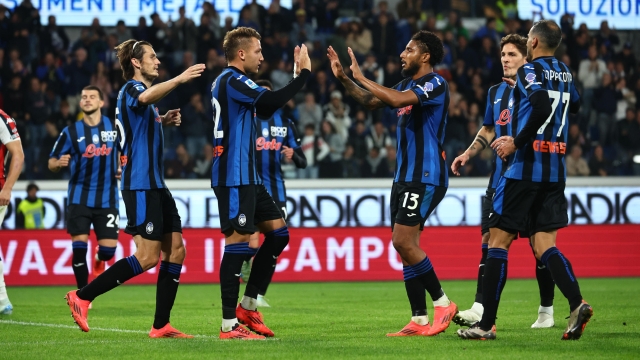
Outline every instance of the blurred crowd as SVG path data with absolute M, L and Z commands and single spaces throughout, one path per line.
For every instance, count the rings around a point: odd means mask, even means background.
M 69 175 L 47 171 L 47 159 L 61 130 L 80 118 L 78 103 L 81 89 L 88 85 L 98 86 L 105 95 L 103 114 L 114 117 L 117 94 L 124 82 L 113 48 L 122 41 L 132 38 L 150 41 L 162 63 L 156 83 L 167 80 L 195 63 L 206 63 L 206 70 L 201 78 L 181 86 L 157 104 L 160 113 L 180 107 L 183 120 L 180 128 L 165 128 L 165 174 L 167 178 L 209 178 L 212 157 L 211 136 L 213 125 L 210 86 L 226 64 L 222 50 L 222 40 L 226 32 L 238 26 L 253 27 L 261 33 L 264 61 L 256 78 L 270 79 L 276 90 L 290 82 L 293 70 L 292 58 L 294 45 L 305 43 L 309 46 L 313 65 L 312 77 L 304 89 L 280 111 L 296 122 L 309 167 L 299 171 L 291 164 L 284 164 L 285 175 L 290 178 L 391 177 L 395 166 L 397 114 L 389 110 L 368 111 L 348 97 L 328 66 L 326 47 L 333 46 L 347 70 L 350 63 L 346 47 L 353 49 L 366 76 L 390 88 L 401 80 L 399 55 L 413 33 L 421 29 L 432 31 L 442 39 L 445 47 L 444 62 L 435 68 L 450 84 L 449 120 L 446 129 L 445 149 L 449 163 L 470 144 L 482 123 L 485 111 L 487 88 L 501 81 L 502 71 L 498 46 L 501 36 L 510 33 L 527 34 L 533 20 L 517 18 L 514 0 L 486 1 L 484 25 L 474 31 L 465 28 L 457 11 L 448 2 L 401 0 L 393 8 L 385 1 L 364 0 L 341 2 L 334 0 L 295 0 L 291 9 L 282 7 L 278 0 L 265 7 L 253 1 L 241 9 L 237 23 L 230 17 L 223 19 L 211 2 L 204 2 L 198 26 L 180 7 L 178 18 L 164 23 L 157 14 L 140 18 L 138 26 L 130 28 L 121 20 L 116 24 L 101 24 L 97 18 L 74 38 L 50 16 L 46 25 L 41 23 L 38 12 L 29 0 L 24 0 L 12 11 L 0 4 L 0 107 L 17 121 L 26 153 L 26 165 L 21 179 L 59 179 Z M 572 15 L 562 17 L 563 42 L 556 56 L 571 67 L 583 98 L 580 114 L 570 116 L 567 170 L 569 175 L 640 175 L 640 110 L 640 66 L 633 52 L 639 50 L 634 34 L 617 32 L 604 21 L 598 31 L 591 31 L 583 24 L 575 24 Z M 487 150 L 463 168 L 463 176 L 487 176 L 491 171 L 491 152 Z

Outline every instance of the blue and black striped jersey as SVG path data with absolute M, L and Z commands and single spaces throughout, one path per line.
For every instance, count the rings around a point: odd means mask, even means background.
M 418 96 L 419 104 L 396 109 L 396 113 L 398 117 L 397 134 L 397 162 L 395 171 L 394 182 L 418 182 L 440 186 L 448 186 L 448 176 L 443 147 L 449 102 L 449 87 L 445 79 L 436 73 L 430 73 L 418 79 L 406 78 L 394 87 L 399 91 L 411 90 Z
M 494 126 L 496 139 L 502 136 L 514 136 L 513 130 L 517 125 L 519 117 L 521 101 L 522 97 L 517 89 L 512 88 L 504 82 L 493 86 L 488 90 L 486 109 L 483 126 Z M 489 183 L 488 188 L 495 189 L 501 176 L 506 169 L 505 163 L 493 152 L 493 167 Z M 491 142 L 491 138 L 486 140 Z
M 143 105 L 138 102 L 139 95 L 147 89 L 144 83 L 131 79 L 123 86 L 118 94 L 116 112 L 117 120 L 121 125 L 120 143 L 122 150 L 122 173 L 121 190 L 144 190 L 166 188 L 164 181 L 164 164 L 163 155 L 164 141 L 162 125 L 162 120 L 157 109 L 153 104 Z
M 254 184 L 261 184 L 262 180 L 257 172 L 255 154 L 256 128 L 255 120 L 256 114 L 255 104 L 266 89 L 257 85 L 242 72 L 234 67 L 226 67 L 213 83 L 211 88 L 214 117 L 213 152 L 211 186 L 236 186 Z
M 83 121 L 79 121 L 63 129 L 49 156 L 58 159 L 64 155 L 70 154 L 70 178 L 68 186 L 68 195 L 67 204 L 78 204 L 93 208 L 118 208 L 119 200 L 116 176 L 118 164 L 118 133 L 115 122 L 103 115 L 101 122 L 95 126 L 89 126 Z
M 270 119 L 264 119 L 258 116 L 256 123 L 258 135 L 256 142 L 256 165 L 259 173 L 264 185 L 274 200 L 280 202 L 286 202 L 286 193 L 281 165 L 282 156 L 281 152 L 283 145 L 293 149 L 300 147 L 300 138 L 297 132 L 296 127 L 291 120 L 282 117 L 282 113 L 279 109 Z
M 529 99 L 532 94 L 538 91 L 547 91 L 551 102 L 552 113 L 542 126 L 538 130 L 534 139 L 515 152 L 509 160 L 509 164 L 504 176 L 511 179 L 526 180 L 537 182 L 553 182 L 566 181 L 565 154 L 568 134 L 567 113 L 571 103 L 579 102 L 580 96 L 575 86 L 571 72 L 567 65 L 553 57 L 540 57 L 520 68 L 517 73 L 517 88 L 523 98 L 520 108 L 516 134 L 522 130 L 529 119 L 532 109 Z

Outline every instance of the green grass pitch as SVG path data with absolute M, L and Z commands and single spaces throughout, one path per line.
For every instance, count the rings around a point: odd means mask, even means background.
M 0 315 L 0 359 L 103 359 L 107 358 L 130 359 L 250 359 L 384 358 L 403 359 L 419 358 L 448 359 L 455 358 L 484 359 L 501 358 L 554 359 L 639 358 L 640 353 L 640 279 L 580 279 L 583 295 L 594 308 L 594 315 L 581 341 L 560 341 L 568 313 L 566 300 L 556 288 L 555 321 L 557 327 L 550 329 L 529 329 L 537 316 L 538 292 L 535 280 L 511 280 L 506 284 L 497 321 L 497 341 L 471 341 L 458 339 L 454 332 L 459 327 L 453 323 L 446 332 L 435 337 L 385 338 L 386 333 L 400 330 L 411 317 L 402 281 L 392 282 L 273 284 L 267 295 L 273 308 L 262 309 L 266 322 L 276 334 L 276 338 L 266 341 L 220 341 L 217 337 L 221 318 L 219 286 L 215 285 L 181 285 L 172 315 L 172 325 L 185 332 L 200 335 L 194 339 L 148 339 L 147 334 L 153 320 L 155 297 L 155 286 L 123 286 L 97 299 L 89 313 L 90 333 L 83 333 L 75 327 L 63 297 L 68 288 L 60 287 L 9 287 L 8 292 L 15 309 L 13 316 Z M 475 290 L 475 281 L 446 281 L 442 285 L 449 297 L 464 310 L 471 305 Z

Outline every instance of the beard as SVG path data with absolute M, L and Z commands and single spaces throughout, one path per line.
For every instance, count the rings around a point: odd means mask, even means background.
M 151 72 L 143 71 L 145 70 L 141 69 L 141 74 L 143 78 L 151 82 L 152 82 L 159 76 L 154 73 L 156 71 L 153 69 L 152 68 Z
M 405 77 L 411 77 L 415 75 L 420 69 L 420 65 L 417 63 L 410 63 L 412 64 L 407 63 L 401 72 L 401 75 Z
M 94 109 L 90 109 L 88 110 L 82 109 L 82 112 L 87 115 L 91 115 L 95 113 L 95 112 L 99 110 L 99 107 L 98 107 Z

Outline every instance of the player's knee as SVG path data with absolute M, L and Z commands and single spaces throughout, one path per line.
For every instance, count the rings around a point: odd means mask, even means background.
M 408 240 L 410 239 L 399 237 L 393 237 L 392 240 L 393 245 L 396 251 L 401 254 L 406 251 L 412 246 L 411 241 Z
M 98 247 L 98 254 L 97 252 L 98 258 L 102 261 L 106 261 L 110 260 L 114 257 L 116 249 L 116 247 L 111 247 L 100 245 Z
M 186 256 L 186 249 L 183 244 L 180 244 L 179 246 L 172 248 L 172 250 L 170 258 L 171 262 L 178 263 L 183 263 L 184 260 Z
M 136 253 L 136 257 L 138 261 L 144 272 L 154 267 L 158 264 L 158 256 L 153 256 L 152 254 L 140 253 Z
M 288 229 L 286 225 L 274 231 L 273 230 L 274 241 L 274 245 L 277 252 L 279 254 L 285 249 L 289 242 L 290 236 Z

